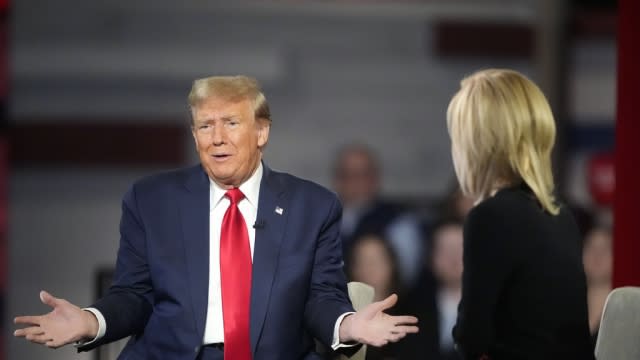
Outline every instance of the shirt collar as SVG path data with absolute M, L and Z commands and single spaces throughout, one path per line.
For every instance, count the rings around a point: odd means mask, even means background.
M 246 200 L 257 210 L 260 186 L 263 173 L 263 164 L 260 162 L 258 167 L 250 178 L 240 185 L 239 188 L 244 195 Z M 210 179 L 210 210 L 213 210 L 224 197 L 227 191 Z

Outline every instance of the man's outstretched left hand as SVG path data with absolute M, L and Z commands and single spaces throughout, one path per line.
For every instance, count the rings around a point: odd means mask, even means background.
M 384 311 L 394 306 L 398 299 L 397 294 L 392 294 L 384 300 L 372 303 L 353 314 L 346 316 L 340 325 L 339 334 L 341 343 L 357 342 L 378 347 L 383 346 L 389 343 L 398 341 L 410 333 L 417 333 L 419 329 L 417 326 L 418 319 L 413 316 L 392 316 L 385 313 Z

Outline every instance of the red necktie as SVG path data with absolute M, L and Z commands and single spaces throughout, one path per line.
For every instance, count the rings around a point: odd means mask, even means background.
M 221 229 L 220 244 L 220 261 L 221 285 L 224 331 L 224 359 L 231 360 L 251 360 L 250 334 L 249 325 L 250 299 L 252 268 L 252 260 L 248 233 L 245 221 L 237 205 L 245 196 L 239 189 L 235 188 L 225 193 L 231 202 L 224 216 Z

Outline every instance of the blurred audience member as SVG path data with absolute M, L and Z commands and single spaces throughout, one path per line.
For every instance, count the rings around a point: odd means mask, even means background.
M 466 216 L 473 206 L 473 199 L 464 195 L 455 177 L 453 181 L 449 187 L 448 192 L 444 199 L 441 206 L 443 214 L 445 218 L 456 219 L 463 222 Z
M 372 286 L 375 292 L 374 301 L 385 298 L 393 293 L 398 291 L 398 271 L 396 258 L 393 250 L 388 243 L 381 235 L 370 233 L 362 236 L 355 241 L 348 256 L 349 262 L 348 272 L 349 276 L 352 281 L 359 281 Z
M 396 351 L 399 359 L 419 359 L 442 360 L 461 359 L 460 355 L 455 351 L 452 331 L 457 315 L 457 310 L 461 295 L 463 240 L 462 222 L 455 218 L 448 218 L 438 222 L 433 229 L 429 261 L 426 261 L 419 285 L 404 297 L 404 301 L 397 306 L 404 311 L 409 311 L 420 318 L 420 332 L 407 337 L 396 345 Z
M 343 205 L 343 215 L 341 233 L 344 254 L 348 254 L 355 239 L 367 233 L 380 233 L 386 238 L 398 257 L 399 275 L 403 286 L 411 287 L 415 282 L 421 267 L 423 248 L 423 242 L 422 233 L 419 222 L 416 217 L 399 206 L 383 200 L 380 195 L 380 172 L 378 160 L 372 150 L 366 146 L 358 144 L 351 144 L 342 148 L 335 159 L 333 176 L 335 189 L 338 194 Z
M 398 271 L 397 260 L 394 251 L 389 244 L 380 234 L 372 233 L 366 233 L 354 240 L 349 254 L 345 258 L 349 260 L 349 265 L 347 269 L 349 277 L 352 281 L 359 281 L 371 285 L 374 289 L 374 301 L 378 301 L 378 299 L 384 299 L 388 296 L 399 291 Z M 382 348 L 368 346 L 366 360 L 386 360 L 399 359 L 395 354 L 394 344 L 390 344 Z
M 612 263 L 611 234 L 610 230 L 604 227 L 595 227 L 587 233 L 584 241 L 583 254 L 583 261 L 587 282 L 587 295 L 589 315 L 589 325 L 591 334 L 596 338 L 604 305 L 607 296 L 612 289 Z
M 440 226 L 434 231 L 432 257 L 432 268 L 436 283 L 435 297 L 437 308 L 439 341 L 441 358 L 454 358 L 446 355 L 455 354 L 452 332 L 457 316 L 457 309 L 461 296 L 461 285 L 463 266 L 462 260 L 463 254 L 463 231 L 462 224 L 458 222 L 449 222 Z

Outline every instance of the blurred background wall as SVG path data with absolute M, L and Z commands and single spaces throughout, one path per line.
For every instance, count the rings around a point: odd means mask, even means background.
M 274 120 L 266 156 L 269 166 L 331 186 L 331 163 L 339 147 L 352 142 L 366 143 L 378 153 L 382 166 L 383 195 L 427 209 L 448 190 L 454 178 L 445 121 L 446 107 L 461 78 L 482 67 L 508 67 L 524 72 L 540 84 L 552 101 L 560 130 L 556 169 L 563 195 L 572 202 L 607 215 L 613 183 L 612 151 L 615 107 L 615 1 L 486 0 L 374 1 L 219 1 L 115 0 L 106 2 L 22 0 L 10 4 L 8 128 L 11 142 L 9 179 L 8 276 L 3 332 L 9 359 L 91 359 L 91 354 L 76 355 L 72 347 L 51 351 L 13 339 L 11 320 L 15 315 L 47 311 L 37 298 L 42 288 L 82 306 L 95 300 L 96 270 L 114 263 L 117 247 L 121 196 L 135 179 L 148 174 L 197 162 L 188 127 L 186 96 L 194 79 L 215 74 L 249 74 L 261 81 L 270 103 Z

